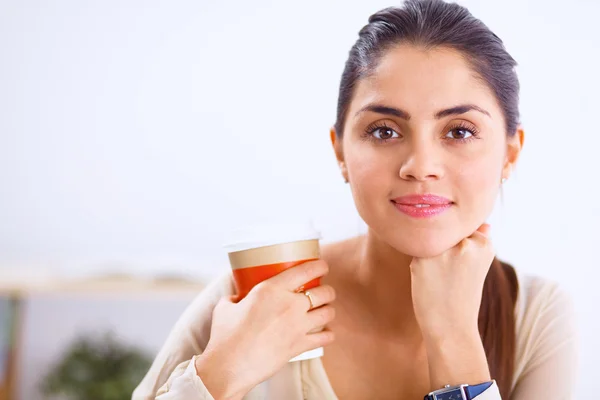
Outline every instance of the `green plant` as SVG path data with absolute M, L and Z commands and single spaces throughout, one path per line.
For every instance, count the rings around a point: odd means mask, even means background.
M 127 346 L 117 341 L 110 332 L 101 337 L 81 336 L 68 348 L 63 358 L 52 368 L 50 373 L 43 379 L 41 389 L 45 396 L 63 398 L 71 400 L 129 400 L 134 388 L 141 380 L 151 364 L 151 360 L 147 354 L 136 348 Z

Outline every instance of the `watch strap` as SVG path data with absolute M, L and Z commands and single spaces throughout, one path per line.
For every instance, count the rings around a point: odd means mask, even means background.
M 482 393 L 493 385 L 495 381 L 494 380 L 487 382 L 475 385 L 468 385 L 464 387 L 464 390 L 468 400 L 472 400 Z M 434 396 L 429 394 L 424 397 L 424 400 L 434 400 Z
M 469 400 L 473 399 L 477 396 L 482 393 L 490 387 L 491 387 L 494 382 L 495 381 L 488 381 L 490 382 L 485 382 L 480 384 L 467 386 L 464 388 Z

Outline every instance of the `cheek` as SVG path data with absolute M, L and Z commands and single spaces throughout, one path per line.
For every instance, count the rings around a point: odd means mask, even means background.
M 475 218 L 484 219 L 491 213 L 500 187 L 501 171 L 501 162 L 491 155 L 488 157 L 478 157 L 472 160 L 464 162 L 461 167 L 454 172 L 455 193 L 457 197 L 458 203 L 463 212 L 470 210 L 473 212 Z
M 369 157 L 369 154 L 358 156 L 354 156 L 351 162 L 348 166 L 351 180 L 357 185 L 353 185 L 362 191 L 369 193 L 375 190 L 381 191 L 381 183 L 390 179 L 390 166 L 383 162 L 382 158 Z
M 390 197 L 390 191 L 398 177 L 392 160 L 388 159 L 385 154 L 362 148 L 360 151 L 355 151 L 348 153 L 346 158 L 351 182 L 352 193 L 356 207 L 360 215 L 365 219 L 369 219 L 369 214 L 377 213 L 380 207 L 388 204 L 384 201 Z

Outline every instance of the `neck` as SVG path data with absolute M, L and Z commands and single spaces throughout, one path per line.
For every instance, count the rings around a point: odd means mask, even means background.
M 352 295 L 359 312 L 385 333 L 395 335 L 421 336 L 415 317 L 412 303 L 410 265 L 413 256 L 401 253 L 376 236 L 373 232 L 369 231 L 366 235 L 359 238 L 355 260 L 351 276 L 354 281 L 352 285 L 356 293 Z

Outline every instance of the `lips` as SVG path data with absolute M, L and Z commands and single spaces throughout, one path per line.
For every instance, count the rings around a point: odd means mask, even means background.
M 452 201 L 444 197 L 432 194 L 413 194 L 393 199 L 392 201 L 398 204 L 411 205 L 423 204 L 434 205 L 444 205 L 451 204 Z
M 438 215 L 448 210 L 454 203 L 450 200 L 441 196 L 430 194 L 414 194 L 396 198 L 391 201 L 397 209 L 405 214 L 415 218 L 426 218 Z

